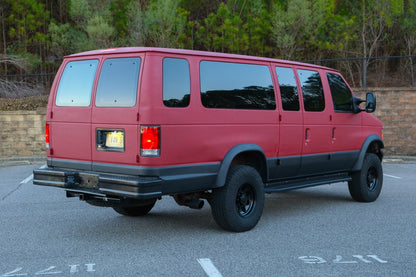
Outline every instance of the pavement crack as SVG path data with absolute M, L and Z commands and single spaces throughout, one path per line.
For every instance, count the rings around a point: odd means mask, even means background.
M 10 196 L 15 192 L 19 190 L 22 186 L 23 184 L 24 186 L 24 183 L 20 183 L 17 187 L 8 193 L 4 196 L 2 197 L 1 201 L 3 201 Z

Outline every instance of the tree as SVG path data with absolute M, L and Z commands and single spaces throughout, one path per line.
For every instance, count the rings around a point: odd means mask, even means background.
M 179 6 L 179 0 L 153 0 L 144 12 L 143 19 L 145 34 L 145 42 L 148 46 L 171 47 L 176 47 L 183 48 L 182 42 L 185 38 L 185 30 L 187 23 L 187 17 L 190 13 Z
M 404 53 L 410 56 L 415 55 L 416 53 L 416 1 L 414 0 L 407 1 L 403 16 L 401 18 L 400 23 L 401 33 L 406 45 L 406 50 L 405 48 Z M 411 79 L 412 86 L 415 86 L 414 72 L 413 65 L 413 58 L 411 57 L 409 59 L 410 63 Z
M 271 51 L 271 47 L 266 45 L 271 41 L 267 39 L 270 31 L 270 22 L 269 15 L 262 0 L 255 0 L 251 1 L 229 1 L 228 4 L 221 3 L 215 13 L 210 13 L 207 18 L 200 23 L 196 34 L 197 40 L 197 44 L 203 49 L 214 51 L 228 52 L 240 54 L 261 55 L 266 55 Z
M 129 15 L 127 23 L 127 30 L 129 34 L 128 41 L 127 43 L 131 46 L 145 46 L 145 35 L 144 14 L 142 10 L 140 2 L 132 1 L 128 7 L 128 13 Z
M 131 0 L 115 0 L 110 4 L 111 20 L 112 18 L 111 23 L 114 28 L 114 29 L 117 34 L 117 38 L 121 43 L 126 41 L 126 39 L 129 33 L 129 25 L 128 27 L 129 19 L 129 13 L 128 15 L 130 4 L 131 4 Z
M 323 15 L 321 10 L 315 8 L 316 5 L 320 5 L 321 2 L 326 0 L 311 1 L 305 0 L 290 0 L 284 4 L 277 3 L 273 5 L 273 10 L 271 22 L 272 26 L 272 36 L 279 52 L 276 54 L 286 59 L 294 59 L 301 57 L 305 57 L 308 50 L 311 50 L 309 41 L 313 41 L 319 24 L 322 22 Z M 302 54 L 297 54 L 297 58 L 294 53 L 299 51 L 302 51 Z
M 88 19 L 88 24 L 86 28 L 86 31 L 88 35 L 89 41 L 88 48 L 92 49 L 97 48 L 105 48 L 112 47 L 114 44 L 112 38 L 115 32 L 113 27 L 106 21 L 106 17 L 98 14 L 95 14 L 89 21 Z
M 10 12 L 7 20 L 9 27 L 9 34 L 10 38 L 15 40 L 13 47 L 17 53 L 22 52 L 32 52 L 44 57 L 45 55 L 46 44 L 48 37 L 46 30 L 49 23 L 49 12 L 43 4 L 35 0 L 22 0 L 18 1 L 12 0 L 7 0 L 10 7 Z
M 361 19 L 361 27 L 362 25 L 361 33 L 362 55 L 363 59 L 362 63 L 362 75 L 363 77 L 361 86 L 366 87 L 366 74 L 371 57 L 373 57 L 380 44 L 388 35 L 386 31 L 387 28 L 392 26 L 395 18 L 403 12 L 403 0 L 362 0 Z

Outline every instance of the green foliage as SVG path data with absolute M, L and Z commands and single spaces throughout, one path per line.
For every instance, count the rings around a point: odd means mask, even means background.
M 124 40 L 127 37 L 128 33 L 128 27 L 129 17 L 128 13 L 131 0 L 114 0 L 110 5 L 110 9 L 112 21 L 112 26 L 114 26 L 117 36 L 120 40 Z
M 91 17 L 91 13 L 90 6 L 87 0 L 70 0 L 70 4 L 69 13 L 70 18 L 75 22 L 75 26 L 84 27 L 87 23 L 88 19 Z
M 150 46 L 169 47 L 173 47 L 184 48 L 181 42 L 184 38 L 185 29 L 187 24 L 187 17 L 190 13 L 179 7 L 179 0 L 155 0 L 150 3 L 143 16 L 143 20 L 145 31 L 146 44 Z
M 96 14 L 89 20 L 86 29 L 88 35 L 89 41 L 88 48 L 92 49 L 97 48 L 106 48 L 112 46 L 112 37 L 114 34 L 114 28 L 108 24 L 104 16 Z
M 272 48 L 268 44 L 268 33 L 270 32 L 269 21 L 269 14 L 265 8 L 261 0 L 254 1 L 245 1 L 241 6 L 237 5 L 240 2 L 236 0 L 232 6 L 231 0 L 228 5 L 224 3 L 220 4 L 216 13 L 210 13 L 206 19 L 200 25 L 196 33 L 197 43 L 201 48 L 206 50 L 255 55 L 268 55 Z
M 29 53 L 40 58 L 42 63 L 33 62 L 38 67 L 43 67 L 52 55 L 59 58 L 65 55 L 92 49 L 119 46 L 152 46 L 196 49 L 301 60 L 310 59 L 383 55 L 407 53 L 416 54 L 416 0 L 235 0 L 231 1 L 211 0 L 73 0 L 48 1 L 26 0 L 3 0 L 0 4 L 1 52 L 18 54 Z M 8 66 L 2 66 L 6 72 Z
M 18 52 L 35 51 L 37 52 L 43 49 L 48 38 L 48 34 L 44 31 L 44 23 L 49 20 L 49 11 L 47 11 L 45 5 L 34 0 L 21 0 L 17 1 L 13 0 L 7 0 L 10 8 L 10 12 L 6 22 L 9 24 L 9 30 L 8 35 L 13 41 L 13 46 Z
M 322 11 L 314 8 L 321 0 L 316 1 L 300 0 L 289 0 L 286 5 L 277 4 L 273 6 L 272 25 L 272 32 L 273 38 L 279 51 L 278 55 L 286 59 L 291 59 L 295 58 L 295 52 L 304 51 L 309 41 L 315 41 L 314 37 L 315 37 L 319 23 L 322 21 Z

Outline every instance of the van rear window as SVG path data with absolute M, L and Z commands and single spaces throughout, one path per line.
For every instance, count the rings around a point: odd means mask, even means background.
M 86 107 L 90 105 L 91 101 L 91 97 L 95 74 L 97 69 L 98 64 L 98 60 L 84 60 L 82 61 L 74 61 L 67 63 L 64 70 L 60 80 L 57 92 L 56 101 L 56 106 L 71 106 Z
M 137 97 L 138 82 L 141 59 L 139 58 L 118 58 L 116 59 L 108 59 L 104 61 L 101 71 L 98 84 L 95 103 L 97 107 L 131 107 L 135 106 Z
M 202 104 L 207 108 L 236 109 L 253 109 L 274 110 L 276 106 L 274 91 L 271 75 L 268 66 L 260 65 L 233 63 L 206 61 L 200 63 L 201 96 Z

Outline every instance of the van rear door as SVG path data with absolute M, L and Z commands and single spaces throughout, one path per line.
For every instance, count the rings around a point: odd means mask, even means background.
M 57 87 L 51 114 L 49 116 L 50 120 L 49 124 L 50 134 L 50 165 L 87 170 L 91 169 L 91 146 L 90 142 L 92 137 L 91 132 L 91 114 L 92 108 L 91 98 L 94 87 L 94 82 L 99 63 L 99 59 L 85 59 L 79 60 L 73 59 L 64 61 L 63 65 L 58 73 L 59 83 Z
M 98 80 L 92 112 L 91 138 L 90 143 L 92 150 L 92 169 L 95 171 L 101 171 L 117 173 L 127 173 L 121 165 L 137 165 L 137 155 L 139 150 L 138 125 L 138 107 L 137 109 L 140 67 L 144 58 L 137 55 L 133 57 L 122 56 L 118 57 L 110 56 L 103 61 Z

